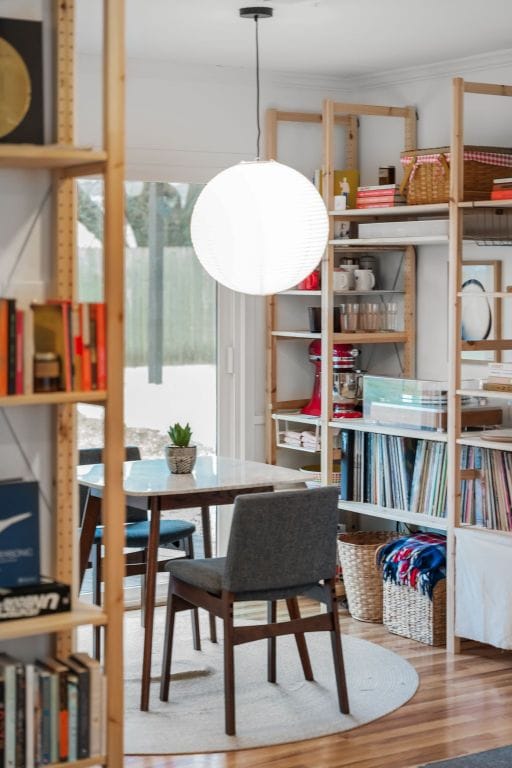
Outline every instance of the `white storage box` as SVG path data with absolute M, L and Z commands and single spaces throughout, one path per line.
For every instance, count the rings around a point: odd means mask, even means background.
M 430 219 L 428 220 L 400 221 L 395 221 L 363 223 L 359 224 L 359 238 L 377 238 L 416 237 L 429 236 L 448 235 L 448 220 L 444 219 Z

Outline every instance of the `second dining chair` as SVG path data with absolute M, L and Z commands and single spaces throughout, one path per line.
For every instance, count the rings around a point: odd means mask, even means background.
M 268 681 L 276 683 L 276 637 L 293 633 L 306 680 L 314 680 L 305 637 L 306 632 L 326 631 L 330 633 L 339 708 L 342 713 L 349 713 L 349 707 L 340 634 L 335 584 L 338 507 L 338 487 L 331 486 L 309 490 L 275 492 L 236 496 L 227 557 L 169 562 L 166 567 L 170 574 L 160 692 L 160 699 L 168 702 L 175 613 L 201 606 L 224 621 L 224 669 L 225 731 L 229 736 L 235 733 L 234 646 L 267 637 L 268 647 Z M 264 600 L 268 606 L 268 623 L 254 626 L 235 626 L 233 619 L 234 604 L 238 602 Z M 301 618 L 297 599 L 299 595 L 320 589 L 324 594 L 328 612 Z M 290 621 L 276 622 L 275 601 L 286 599 Z

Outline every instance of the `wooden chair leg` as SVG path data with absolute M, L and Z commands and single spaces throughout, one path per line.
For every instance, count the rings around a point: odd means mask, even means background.
M 295 639 L 304 674 L 306 680 L 310 681 L 314 680 L 311 664 L 304 632 L 295 634 Z M 297 598 L 291 598 L 286 600 L 289 616 L 291 620 L 297 619 L 301 619 L 300 611 Z
M 201 651 L 200 627 L 199 622 L 199 612 L 197 608 L 193 608 L 191 612 L 193 643 L 194 650 Z M 187 559 L 194 559 L 194 549 L 192 535 L 189 535 L 183 542 Z
M 223 592 L 222 600 L 223 602 L 222 616 L 224 625 L 224 685 L 225 707 L 225 731 L 227 735 L 235 735 L 235 697 L 234 674 L 234 640 L 233 617 L 233 602 L 231 594 Z
M 341 640 L 340 631 L 337 600 L 334 580 L 329 580 L 326 584 L 326 588 L 328 600 L 328 609 L 331 615 L 333 629 L 330 633 L 335 675 L 336 681 L 340 711 L 344 714 L 349 714 L 349 704 Z
M 168 701 L 169 693 L 170 678 L 173 640 L 175 616 L 174 604 L 172 588 L 172 581 L 170 577 L 169 584 L 165 623 L 165 630 L 163 654 L 160 687 L 160 701 Z
M 145 627 L 146 619 L 146 580 L 145 573 L 142 573 L 140 577 L 140 605 L 141 603 L 140 617 L 141 627 Z M 144 549 L 141 554 L 141 563 L 147 563 L 147 551 L 148 550 Z
M 92 581 L 93 603 L 98 606 L 101 606 L 101 561 L 102 549 L 101 544 L 94 544 L 92 548 Z M 99 661 L 101 657 L 101 627 L 97 626 L 93 627 L 93 655 L 95 659 Z
M 267 676 L 268 682 L 276 683 L 276 637 L 269 637 L 267 640 Z M 276 607 L 276 601 L 267 601 L 267 623 L 270 624 L 275 623 L 277 614 Z

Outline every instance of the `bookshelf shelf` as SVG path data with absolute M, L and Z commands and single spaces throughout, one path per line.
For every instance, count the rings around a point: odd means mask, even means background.
M 484 200 L 482 201 L 469 201 L 459 202 L 459 207 L 463 210 L 471 209 L 492 208 L 512 208 L 512 200 Z
M 44 634 L 58 633 L 70 630 L 82 625 L 102 626 L 107 624 L 107 615 L 99 607 L 78 603 L 77 607 L 70 611 L 31 618 L 8 620 L 0 622 L 0 641 L 9 640 L 21 637 L 26 637 Z
M 69 169 L 71 175 L 87 175 L 91 173 L 100 173 L 104 171 L 107 159 L 107 153 L 103 150 L 97 150 L 60 145 L 2 144 L 0 148 L 0 168 L 37 169 Z
M 302 414 L 297 411 L 289 412 L 283 411 L 272 413 L 272 419 L 275 420 L 286 420 L 286 421 L 313 425 L 315 426 L 320 425 L 321 420 L 320 417 L 310 416 L 306 414 Z
M 334 290 L 333 293 L 336 297 L 338 295 L 351 296 L 373 296 L 377 297 L 381 295 L 400 295 L 406 293 L 402 290 L 383 289 L 381 290 L 376 290 L 362 291 L 352 290 L 340 291 Z M 304 297 L 321 296 L 322 292 L 319 290 L 290 290 L 279 293 L 280 296 L 300 296 Z M 508 293 L 507 296 L 512 296 L 512 293 Z
M 50 763 L 47 768 L 88 768 L 94 766 L 103 765 L 107 764 L 106 756 L 100 755 L 96 756 L 93 756 L 75 761 L 69 761 L 57 763 Z
M 440 442 L 447 442 L 447 433 L 425 430 L 418 430 L 391 426 L 381 425 L 362 419 L 334 419 L 329 422 L 329 427 L 333 428 L 375 433 L 379 434 L 392 435 L 412 438 Z
M 409 340 L 408 333 L 397 331 L 376 331 L 374 332 L 335 333 L 332 340 L 336 343 L 353 343 L 357 344 L 366 343 L 370 344 L 393 343 L 404 343 Z M 276 331 L 271 332 L 272 337 L 287 339 L 322 339 L 321 333 L 313 333 L 306 331 Z
M 343 239 L 337 239 L 329 240 L 329 244 L 336 248 L 341 248 L 353 246 L 377 247 L 380 246 L 396 246 L 405 247 L 413 245 L 425 245 L 448 244 L 448 235 L 427 235 L 425 236 L 385 238 L 365 238 Z
M 504 441 L 483 439 L 478 436 L 482 434 L 477 432 L 472 434 L 471 437 L 463 436 L 457 439 L 457 444 L 461 445 L 470 446 L 481 448 L 492 449 L 511 452 L 512 450 L 512 443 Z
M 25 395 L 12 395 L 0 397 L 0 407 L 6 407 L 36 405 L 59 405 L 79 403 L 102 403 L 106 401 L 107 397 L 107 392 L 103 390 L 96 390 L 94 391 L 68 392 L 62 392 L 40 393 Z
M 438 530 L 447 530 L 447 519 L 417 513 L 413 513 L 403 510 L 386 508 L 381 506 L 362 502 L 357 502 L 340 500 L 338 504 L 339 509 L 382 519 L 406 523 L 419 526 L 424 526 Z
M 320 449 L 316 450 L 312 450 L 301 446 L 296 446 L 285 443 L 276 443 L 276 448 L 284 448 L 288 450 L 297 451 L 304 453 L 315 454 L 320 454 Z
M 512 537 L 512 531 L 507 531 L 479 526 L 473 525 L 461 524 L 460 528 L 464 530 L 469 530 L 483 533 L 496 536 L 501 536 Z
M 483 398 L 493 398 L 507 400 L 512 400 L 512 392 L 506 392 L 495 390 L 469 389 L 457 389 L 456 394 L 460 396 L 467 396 Z
M 436 203 L 438 204 L 410 205 L 387 207 L 380 207 L 368 209 L 348 209 L 341 211 L 334 210 L 329 211 L 329 215 L 335 218 L 348 219 L 397 217 L 406 218 L 420 216 L 448 214 L 448 203 Z

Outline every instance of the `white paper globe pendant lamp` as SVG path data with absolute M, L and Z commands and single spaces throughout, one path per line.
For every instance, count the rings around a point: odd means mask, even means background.
M 328 233 L 328 215 L 322 198 L 312 183 L 301 173 L 281 163 L 259 159 L 261 129 L 259 114 L 259 57 L 258 18 L 272 17 L 273 11 L 268 7 L 240 8 L 240 17 L 254 19 L 256 31 L 257 159 L 249 162 L 242 162 L 221 172 L 206 185 L 196 201 L 191 220 L 191 237 L 196 254 L 205 270 L 218 282 L 231 289 L 245 294 L 266 295 L 289 289 L 309 275 L 319 263 L 326 245 Z

